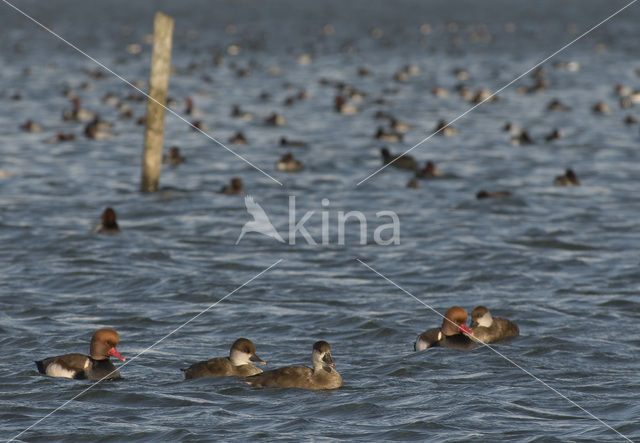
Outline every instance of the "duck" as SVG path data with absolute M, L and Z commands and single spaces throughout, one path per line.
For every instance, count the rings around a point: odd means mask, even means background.
M 534 78 L 533 84 L 530 86 L 521 86 L 517 88 L 517 91 L 522 94 L 532 94 L 548 90 L 549 85 L 548 81 L 545 77 Z
M 334 100 L 334 107 L 335 111 L 344 115 L 351 115 L 355 114 L 359 111 L 357 107 L 352 104 L 347 102 L 345 98 L 341 95 L 337 95 Z
M 341 376 L 335 369 L 335 364 L 331 356 L 329 343 L 325 341 L 318 341 L 313 345 L 312 358 L 313 369 L 303 366 L 293 366 L 285 367 L 265 372 L 245 378 L 244 381 L 251 386 L 256 387 L 265 387 L 296 388 L 314 390 L 323 390 L 336 389 L 343 386 L 343 381 Z
M 439 120 L 433 131 L 435 133 L 446 136 L 452 136 L 458 134 L 458 130 L 455 128 L 449 125 L 447 125 L 446 121 L 441 119 L 442 120 Z
M 242 111 L 239 105 L 233 105 L 231 113 L 231 116 L 237 118 L 241 119 L 245 121 L 250 121 L 254 118 L 252 114 L 248 112 Z
M 395 118 L 392 117 L 390 120 L 390 127 L 395 131 L 399 133 L 404 133 L 408 132 L 411 128 L 411 127 L 412 126 L 407 123 L 400 121 Z
M 106 379 L 111 380 L 121 378 L 120 374 L 109 358 L 112 356 L 124 361 L 127 361 L 118 351 L 116 347 L 119 342 L 119 334 L 113 329 L 104 328 L 96 331 L 93 335 L 91 339 L 89 356 L 83 354 L 75 353 L 46 358 L 35 362 L 39 372 L 54 377 L 60 377 L 76 379 L 87 379 L 95 381 Z
M 411 179 L 407 184 L 407 186 L 406 187 L 410 189 L 418 189 L 420 186 L 419 182 L 417 180 L 413 179 Z
M 440 177 L 442 174 L 436 166 L 432 161 L 427 161 L 427 162 L 424 168 L 420 170 L 417 170 L 415 174 L 416 178 L 433 178 Z
M 291 172 L 296 172 L 300 171 L 304 169 L 304 165 L 299 161 L 295 159 L 292 153 L 285 153 L 276 164 L 276 169 L 280 171 Z
M 567 62 L 563 61 L 559 61 L 554 64 L 554 68 L 561 70 L 566 70 L 572 72 L 576 72 L 580 70 L 581 68 L 580 63 L 576 61 L 569 61 Z
M 474 94 L 470 87 L 464 84 L 461 84 L 456 86 L 456 90 L 458 94 L 458 96 L 464 100 L 469 101 L 473 100 Z
M 46 142 L 50 144 L 56 144 L 62 142 L 75 140 L 75 134 L 71 133 L 67 133 L 59 132 L 59 133 L 47 139 Z
M 247 143 L 247 139 L 243 132 L 239 131 L 229 138 L 229 143 L 236 145 L 245 144 Z
M 572 169 L 567 168 L 564 175 L 558 176 L 554 179 L 554 185 L 559 186 L 579 186 L 580 182 L 578 178 Z
M 254 344 L 251 340 L 244 338 L 238 338 L 232 345 L 229 353 L 229 357 L 218 357 L 205 361 L 198 362 L 185 369 L 181 369 L 184 373 L 186 379 L 195 379 L 208 376 L 239 376 L 244 377 L 262 373 L 262 369 L 250 363 L 266 364 L 266 362 L 259 358 L 256 353 L 256 349 Z
M 408 81 L 410 77 L 410 75 L 406 72 L 402 70 L 398 71 L 396 71 L 393 75 L 393 79 L 397 82 L 403 83 Z
M 63 120 L 66 121 L 81 121 L 81 122 L 93 120 L 97 115 L 91 111 L 81 108 L 81 103 L 80 98 L 76 96 L 71 99 L 72 106 L 72 110 L 65 110 L 63 113 Z
M 511 144 L 514 146 L 526 145 L 533 144 L 534 142 L 527 130 L 521 130 L 519 134 L 511 138 Z
M 638 123 L 638 121 L 633 115 L 629 115 L 624 119 L 624 123 L 627 125 L 633 125 Z
M 598 101 L 593 105 L 592 110 L 594 113 L 599 114 L 608 115 L 612 113 L 612 112 L 609 106 L 603 102 L 602 101 Z
M 210 130 L 209 126 L 205 124 L 202 120 L 195 120 L 190 123 L 191 130 L 196 131 L 207 132 Z
M 355 102 L 360 102 L 368 95 L 364 92 L 356 89 L 352 87 L 348 87 L 344 92 L 346 93 L 349 99 Z
M 292 106 L 296 103 L 297 99 L 297 97 L 295 96 L 287 96 L 283 101 L 283 105 L 286 106 Z
M 443 87 L 439 87 L 437 86 L 433 88 L 432 87 L 431 93 L 435 96 L 439 98 L 445 98 L 449 96 L 449 92 L 445 89 Z
M 631 98 L 629 97 L 620 97 L 619 103 L 621 108 L 624 109 L 628 109 L 632 107 L 633 107 L 633 102 Z
M 562 138 L 563 136 L 560 130 L 556 128 L 549 134 L 545 137 L 546 142 L 547 141 L 551 141 Z
M 308 143 L 304 141 L 300 140 L 295 140 L 289 139 L 284 136 L 280 138 L 279 143 L 280 146 L 301 147 L 307 147 Z
M 30 119 L 23 123 L 20 127 L 20 128 L 27 132 L 41 132 L 43 127 L 39 124 Z
M 243 183 L 241 179 L 237 177 L 231 179 L 229 184 L 222 187 L 220 193 L 228 195 L 239 195 L 243 194 Z
M 113 125 L 112 124 L 101 120 L 100 117 L 96 115 L 94 119 L 85 126 L 84 132 L 85 136 L 92 139 L 99 140 L 108 139 L 114 137 L 115 135 L 109 132 L 109 128 Z
M 132 119 L 134 116 L 133 109 L 128 106 L 129 105 L 123 104 L 124 105 L 120 107 L 121 114 L 120 112 L 119 117 L 121 119 Z
M 456 68 L 455 70 L 454 68 L 453 74 L 460 80 L 465 81 L 463 80 L 467 80 L 471 77 L 468 71 L 464 69 L 460 68 Z
M 519 335 L 519 329 L 516 324 L 505 318 L 498 317 L 494 318 L 485 306 L 476 306 L 471 313 L 471 321 L 470 328 L 473 333 L 472 338 L 482 343 L 491 343 L 503 339 Z
M 386 132 L 382 127 L 378 127 L 378 128 L 374 136 L 376 139 L 388 142 L 395 143 L 403 141 L 403 134 L 396 132 L 389 131 L 391 132 Z
M 481 190 L 476 193 L 476 198 L 478 199 L 495 198 L 503 198 L 507 197 L 511 195 L 511 192 L 506 190 L 492 191 Z
M 433 347 L 438 347 L 449 348 L 467 351 L 474 349 L 479 345 L 468 336 L 473 334 L 470 329 L 466 326 L 468 315 L 466 310 L 459 306 L 453 306 L 446 311 L 441 327 L 429 329 L 418 336 L 414 345 L 414 351 L 421 351 Z
M 631 87 L 630 87 L 619 83 L 614 86 L 614 91 L 619 97 L 629 96 L 633 91 Z
M 481 88 L 476 91 L 475 95 L 470 99 L 471 103 L 478 104 L 482 103 L 486 101 L 495 102 L 500 101 L 497 95 L 491 93 L 491 91 L 485 88 Z
M 194 107 L 194 101 L 190 96 L 186 96 L 184 100 L 185 104 L 184 114 L 192 116 L 196 116 L 200 115 L 200 111 Z
M 419 67 L 415 65 L 405 65 L 401 70 L 394 72 L 393 79 L 398 82 L 406 82 L 412 77 L 419 75 L 420 71 Z
M 507 132 L 513 135 L 518 135 L 522 132 L 521 128 L 517 125 L 516 125 L 509 121 L 507 121 L 503 127 L 504 128 L 502 128 L 504 132 Z
M 372 71 L 369 69 L 365 67 L 359 67 L 357 71 L 358 76 L 363 77 L 368 77 L 372 75 L 373 75 Z
M 555 111 L 564 112 L 569 111 L 572 109 L 570 107 L 562 103 L 559 99 L 555 98 L 547 105 L 547 110 L 551 111 Z
M 420 69 L 417 65 L 409 64 L 408 64 L 403 67 L 403 71 L 410 75 L 411 77 L 416 76 L 420 74 Z
M 121 103 L 120 99 L 116 93 L 112 92 L 107 92 L 101 99 L 101 103 L 116 107 L 117 106 Z
M 180 149 L 176 146 L 170 147 L 170 149 L 168 154 L 163 157 L 163 163 L 174 167 L 186 161 L 185 157 L 181 156 Z
M 97 226 L 94 230 L 94 232 L 105 234 L 115 234 L 121 232 L 121 230 L 117 222 L 116 217 L 115 211 L 111 208 L 107 207 L 103 212 L 101 216 L 101 224 Z
M 412 157 L 408 155 L 397 155 L 391 154 L 389 150 L 386 147 L 381 149 L 381 153 L 384 165 L 390 164 L 390 165 L 400 169 L 404 169 L 411 170 L 415 171 L 418 166 L 416 160 Z
M 281 115 L 275 112 L 271 114 L 265 119 L 265 124 L 272 126 L 282 126 L 286 124 L 286 122 L 285 118 Z

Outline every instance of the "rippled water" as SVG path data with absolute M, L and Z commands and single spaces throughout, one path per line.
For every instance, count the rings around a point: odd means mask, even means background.
M 405 188 L 412 174 L 390 168 L 355 186 L 381 165 L 374 113 L 383 109 L 414 126 L 402 143 L 386 144 L 397 153 L 428 137 L 439 119 L 451 120 L 471 107 L 453 91 L 457 84 L 498 89 L 626 3 L 617 1 L 455 2 L 238 2 L 159 3 L 176 21 L 170 96 L 182 113 L 184 96 L 191 95 L 212 135 L 223 142 L 242 129 L 250 142 L 234 149 L 283 183 L 278 185 L 172 116 L 167 116 L 166 146 L 179 145 L 188 162 L 163 170 L 160 193 L 138 193 L 142 130 L 133 120 L 120 120 L 116 109 L 99 101 L 109 91 L 126 98 L 133 90 L 111 75 L 95 80 L 85 74 L 97 66 L 6 6 L 0 3 L 0 170 L 0 261 L 1 425 L 3 437 L 11 438 L 91 385 L 37 374 L 33 359 L 70 352 L 86 352 L 92 331 L 111 326 L 121 333 L 120 353 L 131 359 L 280 259 L 280 263 L 122 368 L 124 381 L 98 384 L 20 436 L 24 441 L 203 441 L 223 439 L 319 439 L 480 441 L 615 441 L 623 438 L 486 347 L 469 353 L 441 350 L 413 353 L 415 335 L 442 322 L 439 316 L 355 260 L 360 259 L 439 312 L 457 303 L 469 310 L 480 303 L 520 324 L 521 336 L 494 348 L 632 440 L 640 440 L 638 370 L 640 204 L 637 125 L 623 125 L 626 115 L 639 116 L 638 107 L 622 110 L 612 87 L 618 82 L 640 90 L 637 52 L 639 9 L 635 5 L 545 64 L 550 89 L 534 94 L 519 94 L 516 87 L 534 84 L 529 75 L 456 123 L 457 137 L 435 136 L 411 153 L 421 161 L 434 160 L 445 175 L 440 180 L 422 181 L 417 191 Z M 150 48 L 143 36 L 151 31 L 153 7 L 131 2 L 92 4 L 19 1 L 17 5 L 132 82 L 147 80 Z M 333 393 L 251 388 L 234 379 L 183 380 L 179 367 L 228 352 L 230 344 L 240 336 L 251 338 L 270 368 L 291 364 L 309 364 L 312 343 L 326 339 L 346 385 Z M 218 194 L 219 188 L 238 175 L 286 239 L 290 196 L 296 196 L 297 221 L 307 211 L 316 210 L 306 227 L 320 243 L 323 208 L 328 214 L 330 244 L 310 246 L 299 235 L 295 245 L 282 244 L 252 232 L 234 245 L 247 216 L 242 198 Z M 115 122 L 116 138 L 98 141 L 84 138 L 81 124 L 61 121 L 61 112 L 69 107 L 65 87 L 81 95 L 84 106 Z M 343 81 L 366 93 L 358 114 L 346 117 L 332 111 L 335 88 L 318 80 Z M 395 210 L 401 222 L 400 245 L 379 246 L 371 241 L 382 210 Z M 307 169 L 298 174 L 277 173 L 274 162 L 287 151 L 276 143 L 282 135 L 309 142 L 309 148 L 291 148 Z M 369 244 L 360 246 L 357 225 L 347 224 L 346 246 L 337 244 L 337 213 L 354 209 L 367 215 Z M 124 233 L 103 237 L 89 232 L 105 206 L 115 207 Z M 513 147 L 502 127 L 507 119 L 528 128 L 536 144 Z M 553 187 L 552 182 L 567 166 L 575 169 L 583 184 L 575 188 Z M 509 189 L 513 196 L 498 200 L 475 200 L 478 189 Z M 409 63 L 421 72 L 402 84 L 393 80 L 393 74 Z M 76 133 L 77 141 L 52 145 L 43 141 L 59 131 Z M 289 121 L 281 129 L 265 126 L 262 119 L 277 110 Z M 257 116 L 249 124 L 229 116 L 234 103 Z M 545 106 L 555 97 L 572 107 L 570 112 L 550 113 Z M 29 118 L 44 126 L 42 133 L 25 133 L 18 126 Z M 593 115 L 590 107 L 600 99 L 612 107 L 612 115 Z M 310 98 L 285 107 L 282 100 L 304 89 Z M 565 138 L 545 143 L 544 136 L 558 126 Z M 429 92 L 436 85 L 450 90 L 449 98 L 437 98 Z M 145 103 L 130 102 L 136 118 L 145 112 Z M 132 42 L 142 45 L 139 56 L 125 52 Z M 578 70 L 563 69 L 555 62 L 578 62 Z M 456 79 L 455 69 L 468 70 L 468 80 Z M 359 67 L 369 68 L 371 77 L 358 77 Z M 240 50 L 236 56 L 226 53 L 231 44 Z

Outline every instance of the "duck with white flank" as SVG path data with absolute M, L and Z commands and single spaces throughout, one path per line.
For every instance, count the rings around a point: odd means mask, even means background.
M 105 379 L 110 380 L 120 378 L 120 374 L 110 360 L 110 355 L 125 361 L 116 348 L 120 338 L 118 334 L 114 329 L 100 329 L 93 334 L 90 346 L 90 356 L 77 353 L 63 355 L 55 357 L 51 357 L 35 362 L 40 373 L 55 377 L 61 377 L 77 379 L 87 379 L 95 381 Z
M 378 127 L 374 137 L 375 138 L 382 141 L 394 143 L 403 141 L 403 136 L 401 133 L 392 131 L 385 131 L 383 127 Z
M 473 334 L 466 324 L 468 316 L 467 311 L 457 305 L 448 309 L 443 320 L 441 328 L 433 328 L 426 331 L 418 336 L 414 346 L 414 351 L 421 351 L 433 347 L 440 347 L 457 349 L 466 351 L 471 350 L 477 347 L 477 343 L 468 336 Z
M 229 138 L 229 143 L 237 145 L 245 144 L 247 143 L 247 139 L 243 132 L 239 131 Z
M 444 120 L 440 119 L 434 129 L 434 133 L 438 133 L 439 135 L 450 136 L 456 135 L 458 134 L 458 130 L 450 125 Z
M 291 172 L 298 172 L 304 170 L 304 165 L 298 160 L 294 157 L 292 153 L 285 153 L 276 164 L 276 169 L 280 171 Z
M 314 344 L 313 348 L 312 357 L 313 369 L 303 366 L 296 366 L 284 367 L 245 378 L 246 383 L 254 387 L 268 387 L 295 388 L 317 390 L 336 389 L 342 387 L 343 383 L 342 378 L 338 372 L 334 369 L 335 365 L 332 359 L 330 351 L 330 345 L 325 341 L 319 341 Z

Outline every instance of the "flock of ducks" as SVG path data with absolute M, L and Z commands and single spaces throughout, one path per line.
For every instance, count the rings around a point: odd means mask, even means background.
M 413 125 L 399 120 L 384 108 L 390 104 L 384 90 L 378 98 L 371 99 L 368 93 L 344 82 L 319 78 L 318 83 L 324 87 L 334 87 L 333 111 L 346 116 L 365 112 L 365 105 L 356 105 L 368 99 L 369 104 L 378 108 L 373 115 L 374 120 L 385 124 L 376 123 L 373 139 L 386 143 L 402 143 L 406 133 L 412 130 Z M 83 134 L 89 139 L 105 139 L 117 136 L 112 130 L 114 124 L 101 119 L 98 113 L 82 107 L 81 98 L 73 91 L 68 89 L 64 92 L 69 99 L 71 107 L 62 111 L 62 121 L 83 122 Z M 380 151 L 383 165 L 413 171 L 415 175 L 406 185 L 410 188 L 418 188 L 420 179 L 438 178 L 442 175 L 433 161 L 427 161 L 423 167 L 411 156 L 391 153 L 388 147 L 380 147 Z M 466 70 L 458 69 L 453 73 L 460 82 L 453 91 L 434 85 L 431 94 L 443 99 L 455 94 L 470 104 L 477 104 L 485 100 L 496 102 L 501 99 L 485 88 L 472 89 L 466 82 L 471 76 Z M 146 99 L 140 94 L 130 94 L 124 98 L 110 92 L 102 97 L 102 103 L 113 107 L 119 111 L 121 119 L 134 119 L 133 109 L 128 102 L 141 102 Z M 535 94 L 547 90 L 549 83 L 545 69 L 539 66 L 532 74 L 533 84 L 518 87 L 517 91 L 522 94 Z M 622 84 L 616 84 L 612 92 L 618 97 L 621 108 L 628 109 L 640 101 L 640 92 Z M 502 129 L 510 135 L 510 144 L 518 146 L 536 143 L 527 130 L 507 121 Z M 305 165 L 290 151 L 283 154 L 275 163 L 275 170 L 291 173 L 305 171 Z M 421 73 L 416 65 L 407 65 L 395 73 L 393 79 L 401 85 Z M 172 146 L 162 160 L 165 164 L 175 167 L 187 161 L 177 146 Z M 564 175 L 552 180 L 555 186 L 579 186 L 580 182 L 575 172 L 569 167 Z M 253 113 L 244 110 L 236 104 L 231 107 L 230 116 L 240 122 L 250 122 L 258 117 Z M 264 125 L 283 127 L 288 123 L 281 113 L 273 110 L 262 118 Z M 442 119 L 432 128 L 436 134 L 448 137 L 456 136 L 459 131 Z M 292 149 L 308 147 L 308 141 L 293 139 L 283 135 L 276 141 L 279 146 Z M 284 99 L 282 105 L 289 106 L 310 99 L 309 93 L 302 89 Z M 570 112 L 573 108 L 554 97 L 546 106 L 547 112 Z M 73 142 L 77 137 L 73 132 L 59 132 L 46 140 L 50 143 Z M 239 177 L 234 177 L 229 185 L 222 188 L 221 193 L 229 195 L 243 194 L 243 187 L 238 184 Z M 192 97 L 188 96 L 184 98 L 184 115 L 195 117 L 200 115 Z M 596 101 L 591 108 L 593 113 L 601 115 L 612 115 L 612 108 L 603 101 Z M 497 198 L 510 196 L 510 191 L 494 191 L 480 190 L 477 194 L 478 198 Z M 242 145 L 250 143 L 242 130 L 237 130 L 227 141 L 233 145 Z M 28 120 L 19 126 L 23 131 L 34 132 L 44 131 L 42 126 L 33 120 Z M 565 136 L 561 128 L 552 128 L 543 140 L 550 143 Z M 232 62 L 228 66 L 240 73 L 261 67 L 254 62 L 244 69 Z M 207 126 L 201 119 L 194 119 L 191 123 L 194 127 L 206 130 Z M 270 101 L 273 92 L 262 91 L 259 96 L 260 101 Z M 638 124 L 637 119 L 632 115 L 627 115 L 623 122 L 628 125 Z M 359 68 L 358 75 L 362 77 L 372 76 L 372 72 L 365 68 Z M 95 72 L 87 70 L 87 75 L 94 79 L 102 77 Z M 174 107 L 179 106 L 177 101 L 169 98 L 168 105 Z M 143 115 L 135 121 L 139 124 L 145 124 L 145 119 Z M 559 69 L 570 69 L 558 62 L 555 67 Z M 221 57 L 215 65 L 226 63 Z M 573 66 L 572 71 L 580 68 Z M 83 88 L 90 90 L 90 85 Z
M 256 347 L 250 339 L 239 338 L 231 346 L 228 357 L 217 357 L 195 363 L 181 370 L 187 380 L 205 377 L 241 377 L 244 382 L 254 387 L 294 388 L 314 390 L 338 389 L 344 385 L 341 375 L 336 371 L 329 343 L 322 340 L 314 343 L 311 356 L 312 368 L 304 366 L 287 366 L 268 371 L 264 371 L 252 363 L 267 364 L 256 353 Z M 481 343 L 486 344 L 510 338 L 519 335 L 519 329 L 516 324 L 504 318 L 493 318 L 487 307 L 479 306 L 471 312 L 471 324 L 467 327 L 468 313 L 461 306 L 453 306 L 446 311 L 441 327 L 429 329 L 418 336 L 414 345 L 414 351 L 421 351 L 434 347 L 450 348 L 466 351 L 474 349 Z M 119 342 L 119 335 L 115 330 L 106 328 L 96 331 L 92 336 L 89 355 L 75 353 L 46 358 L 35 362 L 39 372 L 50 376 L 77 379 L 88 379 L 94 381 L 120 379 L 121 375 L 109 358 L 113 357 L 126 361 L 116 348 Z

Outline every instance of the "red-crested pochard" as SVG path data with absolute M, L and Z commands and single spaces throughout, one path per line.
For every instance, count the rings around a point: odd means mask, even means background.
M 63 377 L 77 379 L 101 380 L 106 377 L 109 380 L 120 378 L 120 374 L 116 368 L 110 360 L 110 355 L 125 361 L 116 348 L 119 341 L 119 335 L 115 330 L 106 328 L 98 330 L 94 333 L 91 340 L 89 356 L 77 353 L 63 355 L 55 357 L 51 357 L 35 362 L 40 373 L 55 377 Z
M 434 328 L 426 331 L 418 336 L 414 346 L 414 351 L 420 351 L 432 347 L 440 347 L 457 349 L 466 351 L 471 350 L 477 347 L 477 343 L 467 336 L 472 333 L 466 325 L 468 315 L 466 310 L 459 306 L 455 306 L 448 309 L 443 320 L 441 328 Z

